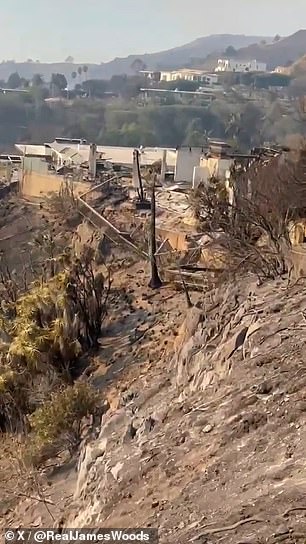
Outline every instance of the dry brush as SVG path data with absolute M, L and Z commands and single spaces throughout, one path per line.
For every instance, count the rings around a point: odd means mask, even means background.
M 288 261 L 288 254 L 291 245 L 289 233 L 290 224 L 300 218 L 306 218 L 306 149 L 302 148 L 295 159 L 284 155 L 275 157 L 265 162 L 259 160 L 254 162 L 249 169 L 233 167 L 231 172 L 232 186 L 232 202 L 228 197 L 228 192 L 224 183 L 216 179 L 211 179 L 207 185 L 201 185 L 190 197 L 198 222 L 199 231 L 209 236 L 211 246 L 217 246 L 223 250 L 226 260 L 226 266 L 229 272 L 236 272 L 241 269 L 253 272 L 260 278 L 273 278 L 286 272 Z
M 93 250 L 86 247 L 81 257 L 77 258 L 66 253 L 55 258 L 56 265 L 61 267 L 61 271 L 53 275 L 47 280 L 43 276 L 31 285 L 26 292 L 18 291 L 18 286 L 13 283 L 9 273 L 1 277 L 2 288 L 6 293 L 6 299 L 0 311 L 1 331 L 0 360 L 0 432 L 30 432 L 31 440 L 35 447 L 35 459 L 39 458 L 40 448 L 44 453 L 57 450 L 56 444 L 64 444 L 67 448 L 76 443 L 80 434 L 80 423 L 83 417 L 92 413 L 101 397 L 93 392 L 89 386 L 74 382 L 79 372 L 79 358 L 97 347 L 103 321 L 107 313 L 111 284 L 110 275 L 106 278 L 95 270 Z M 55 389 L 59 395 L 55 397 L 50 396 Z M 58 441 L 53 437 L 58 431 Z M 49 427 L 44 425 L 47 420 Z M 51 449 L 50 442 L 54 442 Z

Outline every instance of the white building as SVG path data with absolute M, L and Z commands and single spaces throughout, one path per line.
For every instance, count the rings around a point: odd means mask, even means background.
M 145 70 L 141 70 L 139 73 L 143 75 L 146 79 L 153 81 L 159 82 L 161 77 L 161 72 L 159 71 Z
M 290 67 L 278 66 L 273 70 L 273 73 L 281 74 L 286 75 L 290 75 Z
M 173 71 L 162 71 L 160 74 L 160 80 L 169 82 L 179 80 L 183 80 L 202 83 L 209 85 L 218 84 L 218 74 L 212 74 L 202 70 L 188 69 L 180 69 Z
M 215 72 L 235 72 L 239 73 L 252 72 L 267 72 L 267 67 L 266 63 L 263 63 L 256 60 L 249 60 L 227 59 L 219 59 Z
M 208 86 L 218 85 L 219 81 L 219 76 L 215 73 L 211 74 L 210 72 L 210 74 L 206 74 L 203 82 Z
M 78 166 L 86 164 L 90 161 L 91 153 L 91 145 L 82 142 L 84 140 L 71 140 L 58 138 L 53 142 L 40 145 L 15 144 L 15 146 L 24 157 L 40 158 L 42 160 L 52 162 L 55 166 L 57 170 L 64 166 Z M 118 166 L 127 167 L 132 167 L 134 147 L 99 146 L 95 148 L 96 160 L 103 160 Z M 163 159 L 164 151 L 168 152 L 166 161 L 168 171 L 174 171 L 177 157 L 177 152 L 175 148 L 145 147 L 140 149 L 140 162 L 141 166 L 149 166 Z
M 200 164 L 201 157 L 204 155 L 204 151 L 203 147 L 194 147 L 183 146 L 177 149 L 177 153 L 175 169 L 174 176 L 174 182 L 187 182 L 191 183 L 193 178 L 194 168 Z

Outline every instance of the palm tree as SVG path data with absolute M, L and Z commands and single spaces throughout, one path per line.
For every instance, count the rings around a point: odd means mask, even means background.
M 42 86 L 44 82 L 43 77 L 39 74 L 34 74 L 32 80 L 32 84 L 35 88 L 36 87 Z
M 81 66 L 79 67 L 78 67 L 77 71 L 80 78 L 80 80 L 83 72 L 83 68 Z
M 137 58 L 132 62 L 131 67 L 132 71 L 136 74 L 137 74 L 141 71 L 146 69 L 146 66 L 143 60 L 138 58 Z
M 75 71 L 73 71 L 71 75 L 72 79 L 75 80 L 77 76 L 77 72 Z
M 88 67 L 89 66 L 85 65 L 83 67 L 83 72 L 85 75 L 85 80 L 87 79 Z

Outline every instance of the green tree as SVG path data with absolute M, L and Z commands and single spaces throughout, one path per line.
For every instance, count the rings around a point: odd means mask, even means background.
M 139 58 L 137 58 L 132 62 L 131 67 L 132 71 L 136 74 L 138 74 L 141 70 L 145 70 L 146 68 L 146 66 L 143 60 Z
M 67 87 L 67 80 L 64 74 L 57 73 L 53 73 L 51 79 L 51 84 L 58 88 L 58 89 L 63 90 Z
M 85 79 L 87 78 L 87 74 L 89 69 L 87 65 L 84 65 L 83 68 L 83 72 L 85 75 Z
M 284 74 L 272 73 L 270 74 L 260 74 L 255 76 L 255 80 L 254 81 L 256 88 L 282 87 L 288 87 L 291 81 L 291 77 Z
M 225 55 L 228 57 L 235 57 L 235 56 L 237 53 L 236 49 L 232 46 L 231 45 L 227 47 L 225 51 Z
M 238 132 L 238 140 L 240 144 L 243 148 L 247 150 L 255 146 L 260 145 L 261 141 L 261 135 L 264 118 L 262 110 L 256 105 L 252 103 L 248 103 L 245 107 L 240 116 L 240 124 Z
M 25 78 L 21 78 L 21 88 L 26 89 L 28 89 L 30 85 L 30 84 L 29 80 Z
M 140 76 L 134 76 L 127 78 L 126 83 L 126 84 L 123 88 L 120 94 L 125 100 L 131 100 L 132 98 L 136 98 L 139 95 L 141 87 L 143 86 L 144 82 L 143 78 Z
M 88 93 L 90 97 L 103 98 L 105 94 L 105 93 L 109 88 L 109 82 L 105 80 L 93 79 L 92 80 L 88 80 L 83 83 L 82 87 L 84 91 Z
M 184 141 L 184 145 L 195 146 L 199 146 L 204 144 L 205 139 L 204 134 L 204 130 L 202 122 L 202 119 L 198 117 L 199 118 L 195 118 L 190 121 L 187 127 L 186 133 L 186 137 Z
M 8 88 L 15 89 L 17 89 L 21 87 L 21 83 L 22 83 L 21 79 L 18 73 L 19 72 L 13 72 L 9 77 L 7 83 Z
M 115 75 L 114 77 L 113 75 L 110 81 L 110 90 L 116 93 L 117 93 L 121 94 L 125 87 L 126 87 L 127 81 L 127 75 Z
M 39 87 L 43 85 L 44 83 L 43 77 L 39 74 L 34 74 L 32 78 L 32 85 L 35 87 Z
M 51 87 L 52 96 L 61 96 L 63 90 L 67 88 L 67 81 L 65 75 L 58 73 L 53 73 L 51 79 L 50 87 Z

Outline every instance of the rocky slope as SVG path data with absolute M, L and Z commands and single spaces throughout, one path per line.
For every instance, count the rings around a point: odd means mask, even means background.
M 161 542 L 217 541 L 246 542 L 298 540 L 306 532 L 305 499 L 306 482 L 304 453 L 306 436 L 304 427 L 306 407 L 304 396 L 306 380 L 304 347 L 306 338 L 305 303 L 302 289 L 298 286 L 287 289 L 282 281 L 259 288 L 252 284 L 221 289 L 211 301 L 208 296 L 203 311 L 196 308 L 189 310 L 174 343 L 161 360 L 157 360 L 130 385 L 128 381 L 118 409 L 105 415 L 98 438 L 89 443 L 80 457 L 74 501 L 67 513 L 67 526 L 95 526 L 103 524 L 110 526 L 127 526 L 135 524 L 135 513 L 138 526 L 159 526 Z
M 62 524 L 67 527 L 98 526 L 114 527 L 143 526 L 159 527 L 160 543 L 214 542 L 241 543 L 304 542 L 306 531 L 305 422 L 306 414 L 305 385 L 306 304 L 303 282 L 288 285 L 286 279 L 268 283 L 260 287 L 252 279 L 240 280 L 201 295 L 194 295 L 195 308 L 185 310 L 183 295 L 169 287 L 148 296 L 146 273 L 138 264 L 127 270 L 126 277 L 116 276 L 117 287 L 125 291 L 107 330 L 108 339 L 103 340 L 93 379 L 97 387 L 103 388 L 111 406 L 98 427 L 90 430 L 78 456 L 71 464 L 46 471 L 45 496 L 49 505 L 27 498 L 5 516 L 5 524 Z
M 273 69 L 279 65 L 283 66 L 287 64 L 295 61 L 305 54 L 306 50 L 305 47 L 306 29 L 302 29 L 297 32 L 287 37 L 285 37 L 273 43 L 262 44 L 260 43 L 254 44 L 241 48 L 237 53 L 237 58 L 248 59 L 252 58 L 267 63 L 269 69 Z

